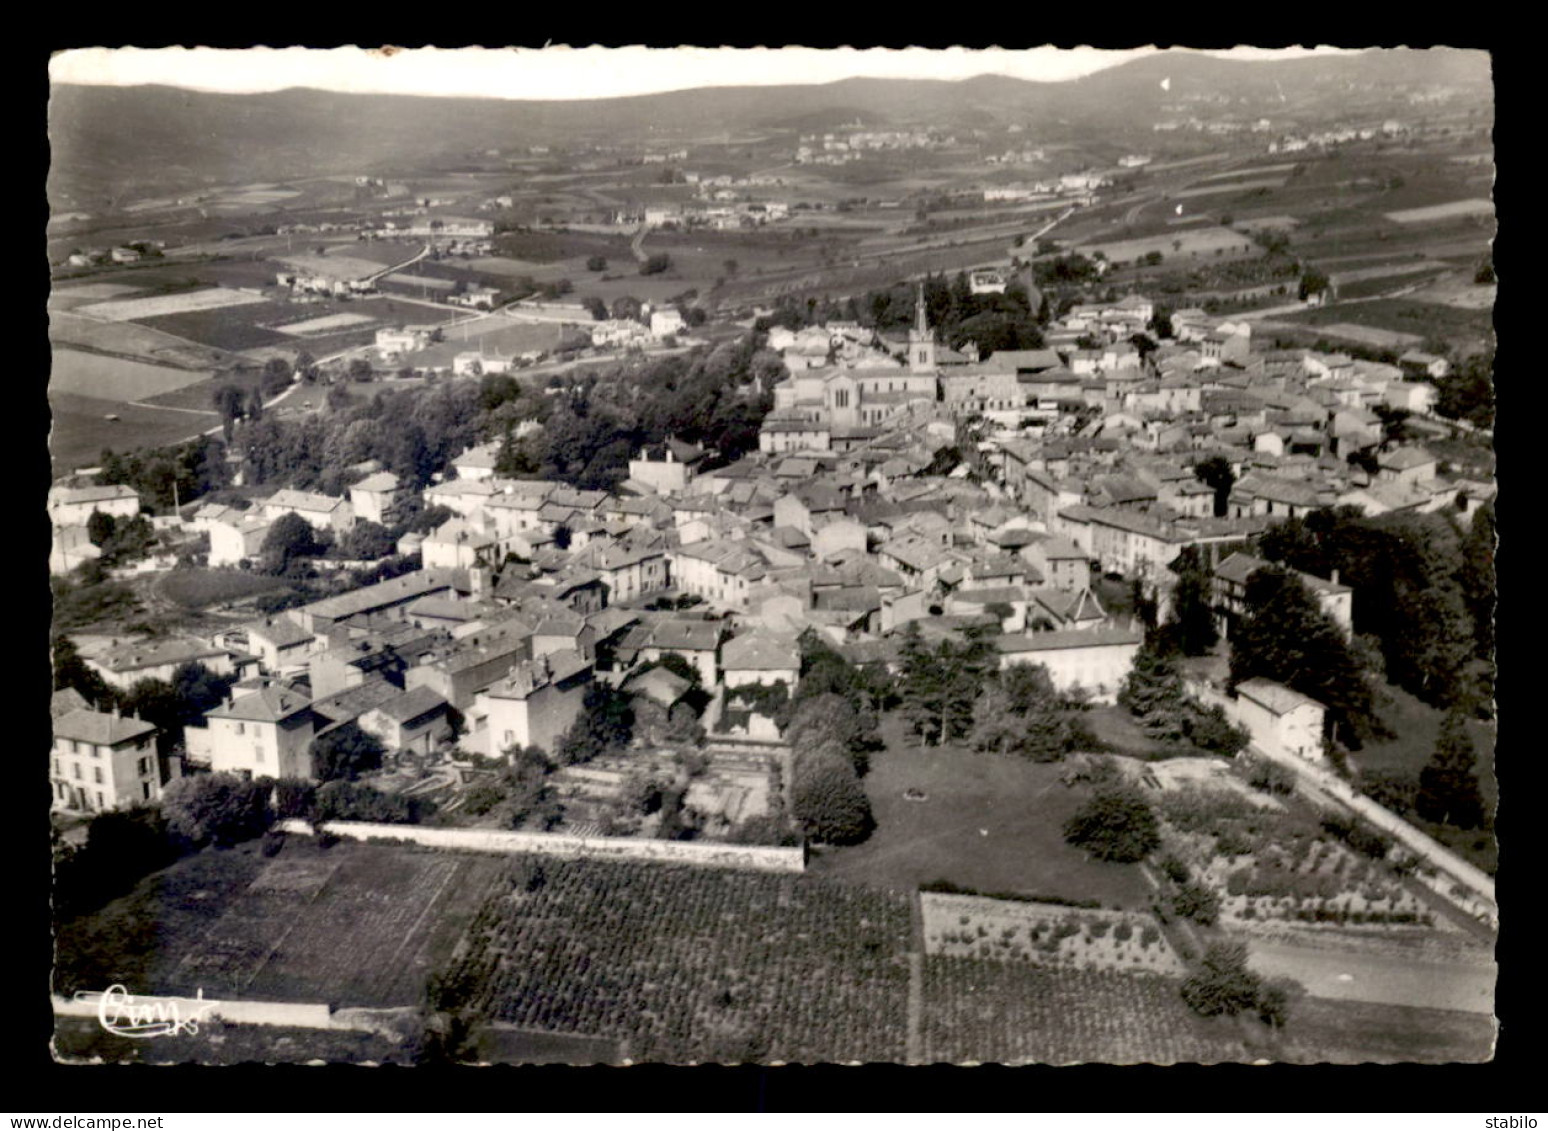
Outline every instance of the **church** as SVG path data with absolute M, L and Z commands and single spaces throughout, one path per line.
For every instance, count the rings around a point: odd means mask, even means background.
M 916 324 L 910 329 L 907 362 L 897 370 L 827 366 L 795 372 L 773 388 L 775 407 L 760 427 L 760 449 L 771 454 L 799 450 L 846 451 L 875 437 L 886 423 L 907 413 L 913 404 L 934 404 L 938 398 L 937 345 L 933 329 L 928 326 L 922 288 L 916 302 Z

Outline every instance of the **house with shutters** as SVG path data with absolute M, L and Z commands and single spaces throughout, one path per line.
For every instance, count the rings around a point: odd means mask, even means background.
M 292 777 L 311 779 L 314 775 L 310 746 L 317 726 L 309 697 L 288 684 L 276 681 L 257 686 L 239 685 L 231 690 L 225 703 L 207 713 L 202 735 L 198 733 L 201 728 L 189 727 L 185 733 L 190 761 L 205 761 L 211 771 L 237 773 L 249 777 Z
M 52 808 L 65 812 L 94 813 L 154 802 L 160 798 L 162 779 L 156 746 L 157 726 L 136 718 L 78 707 L 54 718 L 50 770 Z

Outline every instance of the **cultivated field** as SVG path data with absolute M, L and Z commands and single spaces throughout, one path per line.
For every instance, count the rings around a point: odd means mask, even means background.
M 76 313 L 89 317 L 112 321 L 136 321 L 164 316 L 207 311 L 228 307 L 266 302 L 262 296 L 221 287 L 131 299 L 122 299 L 90 304 L 77 308 Z
M 446 340 L 417 353 L 404 355 L 402 364 L 419 368 L 435 368 L 450 367 L 456 355 L 466 352 L 482 352 L 489 355 L 506 356 L 534 350 L 552 351 L 563 347 L 566 342 L 575 340 L 573 332 L 556 323 L 517 322 L 497 316 L 471 321 L 445 330 Z
M 1147 914 L 1070 908 L 1065 906 L 929 892 L 920 893 L 926 953 L 950 957 L 979 958 L 1028 963 L 1048 968 L 1103 970 L 1128 974 L 1151 973 L 1180 976 L 1186 971 L 1166 941 L 1153 917 Z
M 384 265 L 368 259 L 342 255 L 321 256 L 300 254 L 275 256 L 278 262 L 299 271 L 328 278 L 345 280 L 368 277 L 380 271 Z M 417 248 L 398 259 L 389 260 L 387 266 L 410 258 L 422 248 Z
M 1233 1021 L 1210 1021 L 1194 1016 L 1182 1000 L 1176 978 L 1091 971 L 1047 971 L 1028 964 L 931 956 L 924 959 L 923 1049 L 927 1062 L 1046 1063 L 1219 1063 L 1254 1059 Z
M 135 401 L 206 381 L 211 376 L 210 372 L 168 367 L 71 349 L 55 349 L 53 353 L 49 384 L 50 392 L 70 393 L 106 400 Z
M 1388 219 L 1402 224 L 1452 220 L 1459 217 L 1490 216 L 1494 214 L 1494 202 L 1484 199 L 1472 199 L 1384 213 Z
M 69 393 L 51 393 L 49 399 L 53 428 L 49 441 L 54 475 L 62 475 L 81 467 L 96 466 L 105 447 L 121 452 L 143 447 L 161 446 L 182 440 L 219 423 L 217 415 L 166 408 L 155 408 Z M 116 422 L 105 419 L 109 414 L 117 416 Z
M 176 569 L 162 576 L 157 583 L 157 592 L 182 607 L 194 610 L 236 602 L 266 592 L 287 588 L 286 582 L 279 578 L 238 570 L 200 569 Z
M 449 956 L 472 914 L 492 888 L 502 864 L 496 858 L 419 853 L 388 847 L 342 843 L 324 851 L 310 840 L 292 839 L 277 857 L 264 861 L 251 844 L 234 853 L 206 852 L 184 860 L 143 882 L 134 894 L 75 924 L 61 938 L 61 965 L 78 974 L 85 988 L 97 988 L 106 958 L 89 945 L 77 954 L 77 939 L 112 948 L 104 933 L 129 920 L 146 924 L 128 936 L 110 964 L 133 976 L 115 979 L 149 993 L 191 995 L 202 987 L 205 997 L 333 1003 L 337 1006 L 388 1007 L 420 1005 L 428 972 Z
M 376 320 L 369 315 L 351 313 L 338 313 L 275 326 L 274 329 L 284 334 L 300 336 L 321 334 L 364 324 L 373 324 Z
M 1465 354 L 1483 349 L 1493 338 L 1492 311 L 1464 309 L 1416 300 L 1411 296 L 1359 302 L 1341 303 L 1287 315 L 1277 321 L 1285 325 L 1302 326 L 1321 335 L 1334 336 L 1326 332 L 1335 324 L 1396 332 L 1419 340 L 1435 337 L 1444 339 Z
M 142 289 L 134 284 L 105 283 L 89 283 L 55 288 L 51 292 L 48 303 L 50 309 L 60 309 L 69 310 L 84 304 L 101 302 L 136 293 Z
M 878 826 L 867 842 L 851 848 L 828 848 L 815 855 L 809 868 L 817 875 L 907 889 L 941 879 L 965 889 L 1071 900 L 1097 900 L 1105 906 L 1147 910 L 1151 893 L 1137 867 L 1098 861 L 1063 841 L 1062 824 L 1086 799 L 1085 792 L 1060 783 L 1061 767 L 949 747 L 922 749 L 905 741 L 895 718 L 883 723 L 889 746 L 875 756 L 864 783 Z M 902 795 L 911 788 L 924 792 L 927 801 L 911 801 Z
M 1130 263 L 1152 252 L 1159 252 L 1166 261 L 1211 258 L 1221 255 L 1247 255 L 1262 254 L 1262 250 L 1249 239 L 1227 228 L 1208 227 L 1148 237 L 1108 242 L 1096 241 L 1080 245 L 1078 250 L 1088 257 L 1100 251 L 1115 265 Z
M 231 364 L 235 359 L 224 353 L 166 332 L 131 323 L 98 321 L 55 310 L 50 312 L 50 340 L 56 346 L 73 346 L 92 352 L 115 355 L 192 369 L 207 369 Z
M 615 862 L 543 860 L 540 883 L 517 861 L 511 882 L 491 894 L 468 931 L 468 945 L 452 975 L 474 988 L 474 1005 L 484 1017 L 523 1027 L 616 1038 L 633 1061 L 899 1062 L 905 1058 L 910 923 L 909 896 L 802 877 Z
M 1321 325 L 1319 329 L 1329 336 L 1384 350 L 1401 350 L 1420 345 L 1424 339 L 1423 335 L 1396 331 L 1350 323 L 1337 322 Z

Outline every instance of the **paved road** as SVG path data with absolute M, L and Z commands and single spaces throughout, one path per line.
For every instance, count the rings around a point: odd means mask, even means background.
M 1279 942 L 1249 942 L 1250 966 L 1265 976 L 1290 978 L 1302 985 L 1312 997 L 1444 1009 L 1487 1014 L 1493 1014 L 1497 967 L 1494 963 L 1478 964 L 1365 954 Z

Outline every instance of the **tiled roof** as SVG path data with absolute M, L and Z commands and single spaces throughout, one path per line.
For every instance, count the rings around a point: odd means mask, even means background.
M 114 746 L 156 732 L 157 727 L 144 721 L 78 707 L 56 719 L 53 724 L 54 737 L 88 742 L 98 745 Z

